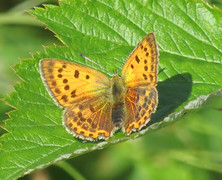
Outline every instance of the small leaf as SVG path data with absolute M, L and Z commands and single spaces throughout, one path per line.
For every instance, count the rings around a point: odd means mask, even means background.
M 117 1 L 95 0 L 74 1 L 68 0 L 61 0 L 59 6 L 47 5 L 43 8 L 37 8 L 30 12 L 46 25 L 64 43 L 64 47 L 55 46 L 45 48 L 46 52 L 33 54 L 33 59 L 23 60 L 13 68 L 23 80 L 14 86 L 15 90 L 5 101 L 17 109 L 9 113 L 10 117 L 5 126 L 9 133 L 3 135 L 0 140 L 2 145 L 0 153 L 1 158 L 0 165 L 0 177 L 7 179 L 14 179 L 38 169 L 43 168 L 53 163 L 91 151 L 105 147 L 110 144 L 138 137 L 149 131 L 158 129 L 175 121 L 185 114 L 194 109 L 199 108 L 209 101 L 212 95 L 222 96 L 222 34 L 221 30 L 222 24 L 221 20 L 222 14 L 217 8 L 213 8 L 199 0 L 167 0 L 147 1 L 143 0 L 131 1 L 125 0 Z M 66 131 L 62 124 L 62 109 L 55 104 L 42 83 L 39 72 L 39 60 L 45 58 L 58 58 L 82 64 L 98 70 L 111 77 L 113 71 L 121 72 L 122 66 L 130 53 L 139 41 L 149 32 L 155 32 L 160 53 L 158 81 L 159 103 L 157 111 L 152 117 L 148 128 L 128 136 L 121 131 L 108 140 L 94 143 L 81 141 L 75 138 Z M 78 55 L 84 55 L 95 61 L 95 63 L 89 62 Z

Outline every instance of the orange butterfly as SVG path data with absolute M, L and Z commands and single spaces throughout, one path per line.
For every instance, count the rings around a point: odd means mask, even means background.
M 130 55 L 123 68 L 121 77 L 117 75 L 114 75 L 111 80 L 106 76 L 98 71 L 88 67 L 66 61 L 57 59 L 42 59 L 40 62 L 41 77 L 50 94 L 61 106 L 65 108 L 63 116 L 63 123 L 68 132 L 79 138 L 89 140 L 106 139 L 112 136 L 116 130 L 121 129 L 128 135 L 134 131 L 138 131 L 147 124 L 150 119 L 151 113 L 155 112 L 158 102 L 158 94 L 156 89 L 157 81 L 158 59 L 158 51 L 154 33 L 150 33 L 141 41 Z

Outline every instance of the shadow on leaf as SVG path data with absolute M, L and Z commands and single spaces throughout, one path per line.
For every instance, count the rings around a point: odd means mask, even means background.
M 157 88 L 159 96 L 159 102 L 156 113 L 155 113 L 151 116 L 151 120 L 148 125 L 164 120 L 162 119 L 175 111 L 174 110 L 186 101 L 189 97 L 191 93 L 192 85 L 192 78 L 190 74 L 189 73 L 185 73 L 183 74 L 179 74 L 168 79 L 162 82 L 158 82 Z

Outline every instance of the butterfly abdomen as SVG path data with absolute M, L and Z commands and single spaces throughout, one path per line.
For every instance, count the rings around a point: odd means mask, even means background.
M 112 109 L 112 121 L 116 128 L 117 127 L 121 127 L 123 121 L 125 117 L 124 104 L 122 101 L 121 103 L 115 104 Z

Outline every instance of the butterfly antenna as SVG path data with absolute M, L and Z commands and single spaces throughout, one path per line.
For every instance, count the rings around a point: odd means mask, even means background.
M 80 55 L 80 56 L 89 61 L 96 65 L 100 68 L 106 71 L 107 73 L 108 71 L 109 70 L 104 67 L 100 65 L 100 64 L 93 60 L 81 54 Z
M 114 73 L 112 74 L 119 76 L 118 71 L 116 70 L 112 72 Z

